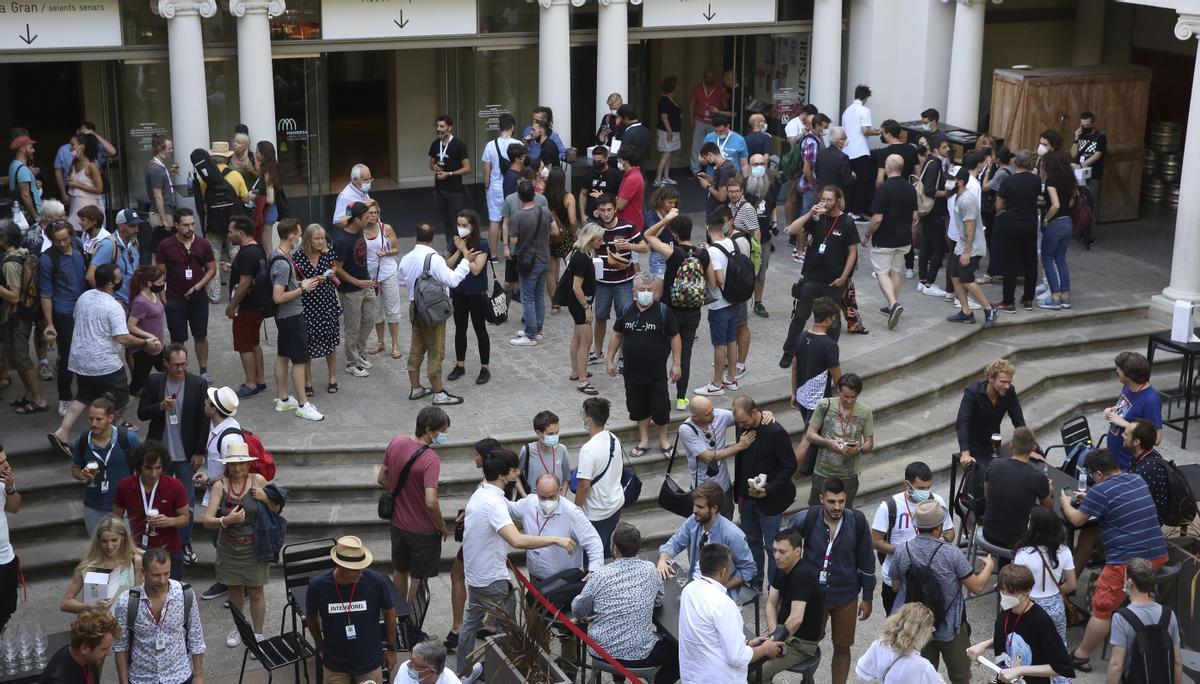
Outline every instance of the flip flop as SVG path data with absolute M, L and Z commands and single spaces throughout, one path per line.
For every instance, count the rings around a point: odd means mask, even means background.
M 338 393 L 338 383 L 334 382 L 327 385 L 327 393 L 334 394 Z
M 629 455 L 635 458 L 639 458 L 643 456 L 650 451 L 650 447 L 643 447 L 639 445 L 631 450 L 630 449 Z
M 47 438 L 51 446 L 69 458 L 71 457 L 71 453 L 69 445 L 52 432 L 47 434 Z
M 23 405 L 16 408 L 15 411 L 18 415 L 30 415 L 48 411 L 49 409 L 48 405 L 38 405 L 28 401 Z
M 396 348 L 391 351 L 391 358 L 398 360 L 402 358 L 402 352 Z
M 579 376 L 570 376 L 569 380 L 577 382 L 579 380 Z M 593 375 L 591 372 L 587 372 L 587 377 L 592 379 Z
M 368 349 L 367 353 L 373 355 L 377 355 L 385 349 L 385 344 L 377 344 L 369 349 Z
M 599 390 L 590 383 L 588 383 L 577 387 L 577 391 L 585 394 L 591 396 L 595 396 L 599 394 Z
M 1082 658 L 1075 656 L 1073 651 L 1069 653 L 1074 670 L 1090 673 L 1093 669 L 1090 665 L 1090 659 Z
M 665 448 L 660 448 L 663 454 L 665 459 L 669 459 L 673 457 L 675 452 L 674 446 L 670 446 Z

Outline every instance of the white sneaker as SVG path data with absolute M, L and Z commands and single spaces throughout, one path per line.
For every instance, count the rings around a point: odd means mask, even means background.
M 517 332 L 517 337 L 525 337 L 527 336 L 526 332 L 522 329 Z
M 931 296 L 941 296 L 943 297 L 947 295 L 947 291 L 934 284 L 923 286 L 925 287 L 919 291 L 923 294 Z
M 923 294 L 925 289 L 925 285 L 923 283 L 919 282 L 918 282 L 916 286 L 916 289 L 918 293 L 922 293 Z
M 904 275 L 904 279 L 913 279 L 915 276 L 914 270 L 910 268 L 905 270 Z
M 732 380 L 727 376 L 724 377 L 723 388 L 732 391 L 736 391 L 740 388 L 736 380 Z
M 694 394 L 702 396 L 723 396 L 725 393 L 725 388 L 709 384 L 693 390 Z
M 295 409 L 295 416 L 312 421 L 319 421 L 324 419 L 324 415 L 318 411 L 313 402 L 310 401 Z
M 949 303 L 953 303 L 957 300 L 955 292 L 947 292 L 944 296 L 945 301 Z
M 748 367 L 744 364 L 736 364 L 736 379 L 739 380 L 748 373 Z
M 539 343 L 534 339 L 523 336 L 509 339 L 509 343 L 514 346 L 535 346 Z
M 368 377 L 370 374 L 365 368 L 352 364 L 345 367 L 346 372 L 347 372 L 353 376 L 361 378 Z
M 968 299 L 969 309 L 972 310 L 979 310 L 983 307 L 969 295 Z
M 369 369 L 373 367 L 373 363 L 368 360 L 364 358 L 357 364 L 364 369 Z
M 225 641 L 228 648 L 235 648 L 242 644 L 241 638 L 235 626 L 229 633 Z
M 289 395 L 286 400 L 280 400 L 279 398 L 275 398 L 274 403 L 275 412 L 295 411 L 298 407 L 298 403 L 294 396 Z
M 60 400 L 58 403 L 58 407 L 57 412 L 60 417 L 65 417 L 69 409 L 70 402 Z

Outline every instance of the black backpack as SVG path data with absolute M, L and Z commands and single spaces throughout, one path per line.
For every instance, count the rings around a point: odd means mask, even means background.
M 946 543 L 939 543 L 924 565 L 918 565 L 912 551 L 911 545 L 904 544 L 910 557 L 910 565 L 904 577 L 905 603 L 923 603 L 933 614 L 935 628 L 943 624 L 946 617 L 947 608 L 943 593 L 939 582 L 931 567 L 933 559 Z
M 136 468 L 132 460 L 134 449 L 129 434 L 129 429 L 123 426 L 116 426 L 116 430 L 117 442 L 125 456 L 127 465 L 132 472 L 137 472 L 138 468 Z M 88 442 L 88 432 L 83 432 L 76 440 L 74 447 L 74 451 L 86 465 L 86 453 Z
M 887 531 L 885 534 L 885 541 L 891 544 L 891 533 L 896 521 L 898 513 L 897 505 L 895 499 L 890 496 L 885 499 L 885 503 L 887 508 Z M 887 555 L 877 550 L 876 555 L 878 560 L 881 566 Z
M 287 257 L 274 252 L 269 259 L 259 260 L 257 269 L 252 277 L 251 288 L 249 295 L 258 306 L 264 318 L 271 318 L 277 314 L 278 306 L 274 301 L 273 292 L 274 286 L 271 275 L 272 265 L 278 261 L 288 261 Z
M 732 253 L 719 244 L 711 245 L 727 256 L 728 261 L 725 271 L 724 282 L 721 288 L 722 297 L 733 305 L 748 301 L 754 293 L 754 287 L 756 275 L 754 265 L 748 253 L 743 254 L 737 244 L 737 240 L 733 238 L 732 243 L 734 249 Z
M 1129 665 L 1123 669 L 1120 681 L 1124 684 L 1159 684 L 1172 682 L 1174 674 L 1174 644 L 1169 632 L 1169 628 L 1172 615 L 1171 611 L 1167 606 L 1162 606 L 1159 622 L 1146 626 L 1127 605 L 1117 612 L 1134 628 L 1134 640 L 1125 654 Z
M 230 174 L 237 173 L 236 169 L 228 166 L 223 170 L 219 169 L 207 150 L 198 148 L 192 152 L 190 159 L 195 169 L 196 181 L 193 196 L 201 199 L 204 210 L 197 212 L 204 221 L 202 226 L 207 234 L 216 225 L 218 234 L 225 230 L 232 216 L 245 215 L 245 206 L 241 199 L 226 178 Z M 205 188 L 204 192 L 200 194 L 199 181 L 204 180 Z
M 1181 527 L 1190 524 L 1197 514 L 1197 504 L 1195 496 L 1186 477 L 1178 468 L 1173 461 L 1169 461 L 1159 456 L 1163 464 L 1167 475 L 1167 503 L 1166 510 L 1160 512 L 1163 524 L 1174 527 Z

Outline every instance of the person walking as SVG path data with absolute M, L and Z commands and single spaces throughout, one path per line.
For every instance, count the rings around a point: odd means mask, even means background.
M 113 502 L 112 515 L 119 519 L 128 517 L 135 542 L 138 547 L 148 552 L 153 549 L 160 549 L 169 554 L 169 565 L 167 569 L 173 579 L 182 580 L 184 568 L 179 529 L 191 524 L 187 499 L 182 483 L 175 478 L 164 474 L 164 467 L 171 456 L 161 442 L 147 441 L 135 449 L 131 464 L 135 473 L 122 479 L 116 486 L 116 492 Z
M 311 291 L 303 293 L 301 300 L 307 333 L 307 346 L 310 362 L 305 371 L 305 396 L 314 396 L 311 360 L 325 358 L 328 374 L 327 393 L 334 394 L 338 392 L 337 371 L 337 349 L 340 343 L 340 329 L 341 307 L 334 278 L 327 277 L 324 281 Z M 292 263 L 302 279 L 310 279 L 331 274 L 336 256 L 328 247 L 327 233 L 323 227 L 314 223 L 305 228 L 300 248 L 292 253 Z
M 363 229 L 363 237 L 366 244 L 367 270 L 377 287 L 377 302 L 374 320 L 376 343 L 368 348 L 367 353 L 376 356 L 385 349 L 385 324 L 391 340 L 391 358 L 399 360 L 402 356 L 398 338 L 402 307 L 397 256 L 400 252 L 398 238 L 392 226 L 381 221 L 379 204 L 373 199 L 367 201 L 366 224 Z
M 70 210 L 69 220 L 78 232 L 83 231 L 79 213 L 84 207 L 91 206 L 96 208 L 103 214 L 105 209 L 104 202 L 104 181 L 97 162 L 99 155 L 99 142 L 96 136 L 91 134 L 76 134 L 76 144 L 72 149 L 72 161 L 67 182 Z
M 363 233 L 369 207 L 361 200 L 347 206 L 344 227 L 335 234 L 333 247 L 334 255 L 333 271 L 340 280 L 337 286 L 339 300 L 343 314 L 346 358 L 346 371 L 356 377 L 367 377 L 372 364 L 365 356 L 371 330 L 373 326 L 377 304 L 378 284 L 369 274 L 367 257 L 368 249 Z
M 132 296 L 127 321 L 127 327 L 132 335 L 140 337 L 152 336 L 160 340 L 165 338 L 165 308 L 163 302 L 163 295 L 165 288 L 165 270 L 157 264 L 140 267 L 132 276 L 129 290 Z M 164 370 L 164 356 L 161 348 L 153 352 L 142 347 L 132 350 L 133 363 L 129 388 L 131 396 L 140 396 L 152 369 L 159 372 Z
M 672 156 L 681 149 L 682 133 L 682 107 L 676 102 L 675 97 L 679 81 L 678 77 L 672 75 L 664 78 L 660 85 L 661 94 L 657 107 L 658 118 L 657 125 L 657 149 L 660 155 L 654 187 L 677 184 L 669 175 Z
M 883 166 L 887 178 L 875 189 L 872 208 L 872 218 L 862 241 L 863 246 L 871 245 L 871 264 L 881 292 L 887 304 L 879 310 L 888 316 L 888 329 L 894 329 L 904 309 L 899 300 L 901 289 L 901 275 L 905 270 L 906 259 L 911 251 L 911 238 L 912 228 L 919 220 L 916 191 L 904 176 L 906 160 L 898 154 L 888 155 Z
M 264 316 L 262 305 L 269 293 L 253 290 L 256 275 L 269 270 L 266 250 L 256 241 L 254 224 L 248 216 L 240 215 L 231 218 L 228 229 L 228 239 L 237 248 L 230 269 L 230 299 L 225 309 L 225 316 L 232 320 L 232 337 L 234 350 L 239 354 L 246 381 L 236 390 L 240 398 L 250 398 L 266 390 L 264 363 L 260 332 Z M 259 291 L 265 286 L 260 283 Z
M 566 174 L 562 168 L 557 166 L 550 169 L 545 182 L 544 196 L 554 220 L 554 227 L 549 236 L 550 265 L 546 288 L 552 304 L 550 313 L 557 314 L 560 310 L 560 305 L 555 302 L 556 289 L 560 279 L 560 260 L 566 260 L 570 255 L 579 223 L 576 200 L 566 186 Z
M 456 217 L 456 236 L 464 240 L 469 253 L 477 253 L 473 259 L 468 260 L 469 274 L 457 285 L 451 289 L 451 302 L 454 314 L 455 332 L 455 366 L 445 379 L 455 381 L 465 375 L 465 362 L 468 339 L 468 321 L 474 330 L 480 363 L 476 384 L 483 385 L 490 381 L 490 337 L 487 326 L 487 316 L 491 306 L 486 272 L 492 253 L 490 244 L 481 233 L 479 215 L 472 209 L 462 209 Z M 447 268 L 456 269 L 463 256 L 456 248 L 445 257 Z
M 29 342 L 35 323 L 29 318 L 41 319 L 40 299 L 35 297 L 32 302 L 26 299 L 23 305 L 37 308 L 22 310 L 22 299 L 30 294 L 25 286 L 24 275 L 25 262 L 31 258 L 37 259 L 22 244 L 22 234 L 20 229 L 11 219 L 0 220 L 0 342 L 9 367 L 17 371 L 25 393 L 12 403 L 16 415 L 29 415 L 47 411 L 49 406 L 41 391 L 37 373 L 48 366 L 35 365 L 29 351 Z
M 118 681 L 124 684 L 183 684 L 203 681 L 206 648 L 199 608 L 191 589 L 173 576 L 174 561 L 161 547 L 148 549 L 142 559 L 144 581 L 138 588 L 122 593 L 117 600 L 112 613 L 116 616 L 118 639 L 113 643 Z
M 111 513 L 117 482 L 133 473 L 128 465 L 135 450 L 142 441 L 136 433 L 123 427 L 114 427 L 114 406 L 111 400 L 101 397 L 92 401 L 87 409 L 90 430 L 81 434 L 72 446 L 70 473 L 74 480 L 84 483 L 85 489 L 83 497 L 85 530 L 90 537 L 99 521 Z
M 85 259 L 81 242 L 73 237 L 70 224 L 64 220 L 56 220 L 45 227 L 45 235 L 51 245 L 40 253 L 38 265 L 38 288 L 42 318 L 45 324 L 42 334 L 48 345 L 58 345 L 55 377 L 58 396 L 58 414 L 65 417 L 74 396 L 72 386 L 74 378 L 69 366 L 75 321 L 74 314 L 77 301 L 87 288 Z

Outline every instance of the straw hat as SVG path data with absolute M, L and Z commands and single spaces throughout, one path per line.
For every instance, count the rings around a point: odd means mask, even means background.
M 232 155 L 230 144 L 226 141 L 217 141 L 212 143 L 212 147 L 209 151 L 209 154 L 214 157 L 230 158 Z
M 913 526 L 919 530 L 928 530 L 933 529 L 943 524 L 945 517 L 945 509 L 936 500 L 928 500 L 918 504 L 913 515 Z
M 207 388 L 206 393 L 208 398 L 222 415 L 227 416 L 232 416 L 236 415 L 239 404 L 239 400 L 235 391 L 228 386 L 224 386 L 219 388 Z
M 248 463 L 259 459 L 249 454 L 248 445 L 243 442 L 230 443 L 228 448 L 226 457 L 218 459 L 220 463 L 225 464 Z
M 330 552 L 331 559 L 339 566 L 351 570 L 361 570 L 370 566 L 373 561 L 373 557 L 370 551 L 365 547 L 357 536 L 342 536 Z

